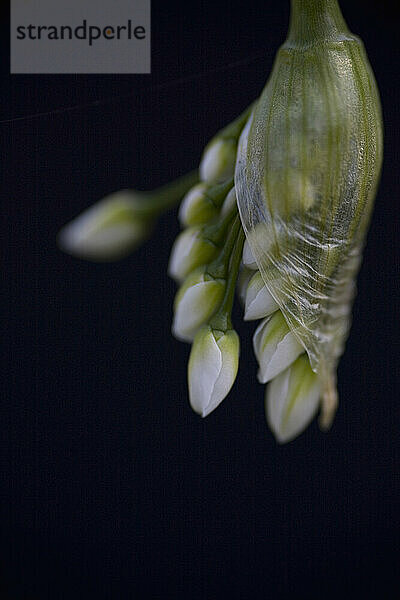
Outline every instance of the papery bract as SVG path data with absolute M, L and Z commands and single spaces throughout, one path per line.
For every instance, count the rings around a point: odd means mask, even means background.
M 333 418 L 337 398 L 335 379 L 336 367 L 349 331 L 351 307 L 355 289 L 354 283 L 379 177 L 382 158 L 382 121 L 377 86 L 360 38 L 349 32 L 335 0 L 292 0 L 291 23 L 287 39 L 278 52 L 270 78 L 241 136 L 235 174 L 235 184 L 240 214 L 248 241 L 265 283 L 278 304 L 290 328 L 307 351 L 313 369 L 319 374 L 323 393 L 322 424 L 328 426 Z

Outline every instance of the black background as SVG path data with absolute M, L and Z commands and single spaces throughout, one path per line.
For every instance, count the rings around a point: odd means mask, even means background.
M 331 432 L 322 434 L 314 422 L 298 440 L 279 447 L 265 424 L 262 387 L 256 382 L 256 365 L 251 346 L 252 324 L 243 324 L 239 308 L 234 321 L 243 341 L 239 376 L 229 398 L 205 421 L 193 414 L 187 400 L 186 369 L 189 347 L 171 338 L 170 329 L 174 283 L 166 276 L 169 248 L 179 229 L 175 213 L 162 218 L 155 236 L 130 258 L 111 265 L 90 264 L 60 253 L 55 244 L 56 231 L 69 219 L 107 193 L 125 187 L 151 189 L 194 167 L 208 138 L 245 108 L 261 91 L 288 23 L 288 2 L 268 1 L 187 3 L 152 1 L 152 75 L 143 76 L 9 76 L 7 14 L 2 21 L 1 139 L 1 276 L 2 282 L 0 460 L 1 494 L 0 597 L 7 600 L 136 599 L 379 598 L 399 598 L 399 503 L 400 415 L 399 390 L 395 380 L 398 345 L 398 225 L 399 161 L 398 16 L 385 3 L 341 2 L 348 25 L 363 38 L 381 90 L 386 132 L 383 175 L 359 280 L 353 327 L 339 370 L 340 407 Z

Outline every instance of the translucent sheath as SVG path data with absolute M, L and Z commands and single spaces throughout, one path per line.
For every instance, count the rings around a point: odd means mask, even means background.
M 319 374 L 323 390 L 322 423 L 328 427 L 336 406 L 336 368 L 348 333 L 357 272 L 378 182 L 382 159 L 382 123 L 378 89 L 361 40 L 349 32 L 335 0 L 292 0 L 291 22 L 287 39 L 278 52 L 270 78 L 240 138 L 235 174 L 235 184 L 239 210 L 244 230 L 266 286 L 278 304 L 290 328 L 307 351 L 313 371 Z

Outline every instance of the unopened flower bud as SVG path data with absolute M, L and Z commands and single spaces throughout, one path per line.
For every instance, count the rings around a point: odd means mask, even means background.
M 171 253 L 168 270 L 170 276 L 177 281 L 182 281 L 193 271 L 198 267 L 209 262 L 215 255 L 217 248 L 214 243 L 206 239 L 202 235 L 202 228 L 198 226 L 188 228 L 181 232 L 175 240 Z
M 261 319 L 271 314 L 280 308 L 268 290 L 263 280 L 260 272 L 256 270 L 248 284 L 246 296 L 244 320 L 248 321 L 251 320 Z
M 189 191 L 185 196 L 180 207 L 179 214 L 179 218 L 182 226 L 189 226 L 205 224 L 218 214 L 218 209 L 207 195 L 208 186 L 204 183 L 199 183 L 189 190 Z
M 199 328 L 207 322 L 218 308 L 223 298 L 226 283 L 224 279 L 216 279 L 207 274 L 201 267 L 187 278 L 177 293 L 174 305 L 174 317 L 172 327 L 172 331 L 174 336 L 181 341 L 192 342 Z
M 137 211 L 138 198 L 136 193 L 128 190 L 122 190 L 106 197 L 86 210 L 76 218 L 61 229 L 58 238 L 58 242 L 62 250 L 76 256 L 95 261 L 110 261 L 119 259 L 128 254 L 148 237 L 152 230 L 153 220 L 145 217 Z
M 271 381 L 267 387 L 265 403 L 267 421 L 278 442 L 283 443 L 290 441 L 299 435 L 307 426 L 314 417 L 318 409 L 320 396 L 320 386 L 317 375 L 311 369 L 307 355 L 302 355 L 287 369 Z
M 232 177 L 234 172 L 236 158 L 237 142 L 233 138 L 226 139 L 216 137 L 205 148 L 199 168 L 200 179 L 205 182 L 214 183 L 222 182 Z
M 222 401 L 228 394 L 235 380 L 238 371 L 239 349 L 240 344 L 238 335 L 234 330 L 230 329 L 225 332 L 212 329 L 209 325 L 200 329 L 195 338 L 190 356 L 188 368 L 189 394 L 191 405 L 194 411 L 204 417 L 211 413 Z
M 262 321 L 256 330 L 253 339 L 254 352 L 259 363 L 258 380 L 262 383 L 266 383 L 275 377 L 287 368 L 298 356 L 304 352 L 304 349 L 288 326 L 281 312 L 277 311 L 271 316 Z

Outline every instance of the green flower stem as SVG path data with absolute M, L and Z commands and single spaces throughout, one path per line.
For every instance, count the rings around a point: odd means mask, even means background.
M 210 321 L 210 325 L 212 329 L 222 331 L 224 332 L 232 328 L 231 316 L 238 274 L 241 261 L 245 236 L 240 222 L 239 220 L 240 226 L 235 245 L 231 255 L 228 278 L 224 298 L 218 311 Z
M 225 243 L 218 257 L 208 265 L 206 272 L 213 277 L 222 279 L 226 278 L 229 266 L 229 262 L 241 225 L 238 214 L 233 222 Z
M 234 185 L 233 179 L 230 179 L 225 182 L 211 186 L 205 193 L 206 198 L 210 201 L 215 208 L 220 209 L 227 195 L 230 191 Z
M 315 42 L 330 39 L 337 39 L 340 35 L 345 36 L 349 35 L 350 33 L 343 17 L 337 0 L 291 0 L 291 12 L 289 30 L 285 46 L 296 45 L 308 45 Z
M 202 235 L 203 239 L 207 240 L 216 245 L 217 246 L 221 246 L 226 236 L 226 232 L 232 220 L 237 213 L 237 208 L 236 203 L 229 212 L 221 219 L 210 223 L 203 226 L 202 231 Z
M 139 192 L 143 198 L 143 202 L 135 203 L 135 212 L 139 217 L 148 218 L 155 218 L 164 212 L 176 207 L 182 198 L 190 188 L 198 182 L 199 178 L 197 169 L 186 174 L 167 184 L 148 192 Z

